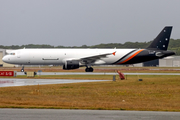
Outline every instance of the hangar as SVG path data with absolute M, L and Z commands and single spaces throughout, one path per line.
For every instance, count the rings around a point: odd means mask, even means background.
M 180 67 L 180 56 L 172 56 L 170 57 L 169 57 L 157 60 L 154 60 L 147 62 L 142 63 L 134 64 L 135 67 L 149 67 L 147 66 L 151 67 L 149 66 L 162 67 Z

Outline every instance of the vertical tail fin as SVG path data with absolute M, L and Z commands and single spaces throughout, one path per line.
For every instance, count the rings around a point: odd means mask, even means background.
M 154 49 L 163 50 L 167 50 L 169 42 L 172 29 L 172 26 L 166 26 L 153 41 L 147 48 L 148 49 Z

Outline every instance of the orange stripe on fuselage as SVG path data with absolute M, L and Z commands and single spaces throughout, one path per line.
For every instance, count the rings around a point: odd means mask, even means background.
M 120 64 L 124 63 L 130 60 L 142 51 L 144 50 L 142 49 L 138 51 L 125 60 L 119 63 Z

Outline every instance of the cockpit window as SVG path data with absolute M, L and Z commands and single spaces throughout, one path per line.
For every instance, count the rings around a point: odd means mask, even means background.
M 9 53 L 6 55 L 15 55 L 15 53 Z

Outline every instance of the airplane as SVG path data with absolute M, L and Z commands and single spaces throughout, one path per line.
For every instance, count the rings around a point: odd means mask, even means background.
M 86 66 L 85 72 L 93 72 L 93 70 L 92 66 L 99 65 L 122 65 L 140 63 L 157 59 L 159 59 L 176 54 L 172 51 L 167 51 L 168 46 L 172 29 L 172 26 L 167 26 L 163 28 L 163 29 L 158 35 L 146 49 L 93 49 L 27 49 L 23 49 L 13 50 L 2 58 L 3 61 L 7 63 L 14 64 L 22 65 L 23 66 L 21 70 L 23 73 L 24 71 L 24 65 L 63 65 L 63 69 L 66 70 L 77 69 L 80 67 Z

